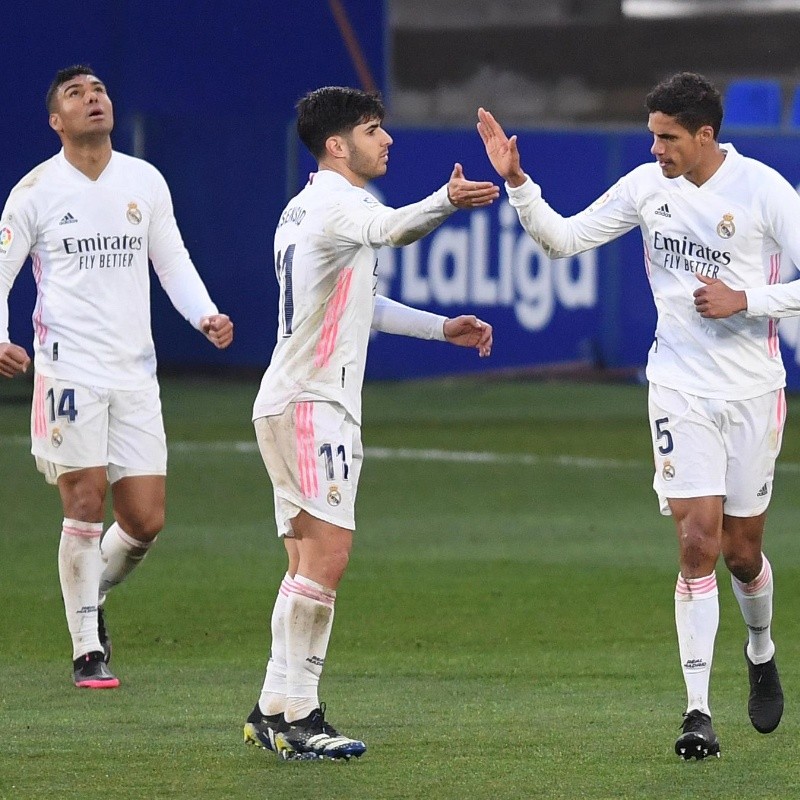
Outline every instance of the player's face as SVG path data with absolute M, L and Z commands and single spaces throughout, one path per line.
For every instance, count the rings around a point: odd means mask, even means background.
M 386 173 L 388 166 L 388 150 L 393 141 L 391 137 L 381 126 L 381 121 L 375 119 L 356 126 L 348 136 L 344 137 L 347 147 L 347 167 L 363 184 Z
M 713 129 L 709 126 L 703 126 L 693 134 L 677 122 L 675 118 L 660 112 L 654 112 L 649 115 L 648 127 L 653 135 L 653 143 L 651 150 L 664 176 L 670 178 L 685 176 L 691 180 L 693 176 L 702 171 L 705 164 L 704 159 L 708 144 L 713 143 Z
M 50 116 L 50 126 L 66 140 L 77 142 L 108 136 L 113 128 L 113 108 L 104 84 L 96 76 L 79 75 L 62 84 L 57 90 L 55 100 L 55 110 Z

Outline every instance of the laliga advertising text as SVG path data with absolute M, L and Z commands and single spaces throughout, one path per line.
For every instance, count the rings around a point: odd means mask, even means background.
M 592 250 L 569 259 L 550 259 L 536 242 L 520 228 L 515 210 L 504 200 L 493 210 L 470 212 L 468 227 L 451 220 L 424 239 L 398 250 L 383 247 L 379 254 L 379 291 L 410 305 L 434 304 L 441 307 L 490 306 L 512 307 L 521 327 L 530 331 L 540 331 L 549 325 L 558 304 L 567 309 L 592 308 L 598 300 L 596 251 Z M 499 236 L 491 236 L 491 213 L 498 213 Z

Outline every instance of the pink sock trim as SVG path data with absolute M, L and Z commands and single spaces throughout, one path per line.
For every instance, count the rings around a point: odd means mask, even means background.
M 334 590 L 327 589 L 319 584 L 298 575 L 293 579 L 286 577 L 282 583 L 280 589 L 281 594 L 288 596 L 292 594 L 296 594 L 304 596 L 321 603 L 329 607 L 333 607 L 336 594 Z
M 675 600 L 685 601 L 706 599 L 718 595 L 716 576 L 714 571 L 708 576 L 698 578 L 688 579 L 679 574 L 676 585 L 675 594 Z
M 62 525 L 62 533 L 72 536 L 76 536 L 88 538 L 98 538 L 102 535 L 103 523 L 94 523 L 64 518 Z
M 744 594 L 751 595 L 755 595 L 764 589 L 772 579 L 772 574 L 771 565 L 766 556 L 762 554 L 762 569 L 757 577 L 749 583 L 743 583 L 734 576 L 731 576 L 736 585 Z

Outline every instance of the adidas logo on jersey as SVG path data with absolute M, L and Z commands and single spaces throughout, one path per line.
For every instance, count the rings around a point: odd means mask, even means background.
M 59 225 L 71 224 L 72 223 L 76 223 L 79 221 L 69 212 L 60 220 Z
M 762 487 L 757 493 L 756 497 L 762 497 L 767 496 L 768 492 L 768 486 L 766 482 Z
M 655 212 L 656 215 L 660 215 L 671 219 L 671 214 L 669 210 L 668 204 L 665 204 L 658 208 Z

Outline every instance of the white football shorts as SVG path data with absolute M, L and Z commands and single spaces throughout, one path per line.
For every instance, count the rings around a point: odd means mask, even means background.
M 49 483 L 56 483 L 59 475 L 88 467 L 106 467 L 111 484 L 123 477 L 139 475 L 166 475 L 167 451 L 158 384 L 137 391 L 129 391 L 86 386 L 70 381 L 60 380 L 37 374 L 35 378 L 31 418 L 31 450 L 39 470 Z
M 722 495 L 724 514 L 737 517 L 758 516 L 767 509 L 771 498 L 775 464 L 781 445 L 786 413 L 786 403 L 783 388 L 748 400 L 730 401 L 699 397 L 651 383 L 649 390 L 649 414 L 655 466 L 653 487 L 659 497 L 661 514 L 670 514 L 666 498 L 686 498 Z
M 340 405 L 329 402 L 298 402 L 290 404 L 282 414 L 258 418 L 254 422 L 258 445 L 273 487 L 276 525 L 279 537 L 292 536 L 291 520 L 302 510 L 319 519 L 349 530 L 355 530 L 355 501 L 363 457 L 360 429 Z

